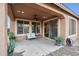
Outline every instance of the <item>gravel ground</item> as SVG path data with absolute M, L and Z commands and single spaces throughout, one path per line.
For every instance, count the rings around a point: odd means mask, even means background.
M 79 46 L 74 46 L 72 47 L 63 47 L 56 51 L 52 52 L 46 56 L 79 56 Z
M 47 56 L 79 56 L 79 40 L 75 42 L 72 47 L 66 47 L 66 46 L 59 49 L 55 51 L 48 54 Z
M 79 46 L 75 46 L 71 47 L 63 47 L 58 50 L 55 51 L 50 53 L 51 54 L 45 55 L 48 56 L 79 56 Z M 19 52 L 21 53 L 14 53 L 14 56 L 18 55 L 16 56 L 22 56 L 22 53 L 24 52 Z

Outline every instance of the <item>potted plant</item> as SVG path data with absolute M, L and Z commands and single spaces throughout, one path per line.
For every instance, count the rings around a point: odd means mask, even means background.
M 8 56 L 12 56 L 13 54 L 14 49 L 15 47 L 15 43 L 14 38 L 15 40 L 14 35 L 14 33 L 12 32 L 8 32 L 8 49 L 7 50 Z
M 56 43 L 55 44 L 59 46 L 62 45 L 63 41 L 64 40 L 62 36 L 58 36 L 54 38 L 54 39 Z

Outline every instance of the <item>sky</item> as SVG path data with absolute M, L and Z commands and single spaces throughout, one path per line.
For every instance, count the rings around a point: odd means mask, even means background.
M 7 28 L 10 28 L 10 18 L 11 17 L 7 16 Z
M 64 3 L 64 5 L 65 5 L 69 8 L 74 12 L 79 15 L 79 3 Z

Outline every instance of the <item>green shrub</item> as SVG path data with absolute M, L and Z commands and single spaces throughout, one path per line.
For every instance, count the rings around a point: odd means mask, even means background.
M 15 49 L 15 44 L 14 40 L 10 40 L 9 44 L 8 45 L 8 54 L 9 56 L 13 55 L 14 47 Z
M 15 46 L 15 42 L 13 36 L 14 38 L 14 33 L 12 32 L 8 32 L 8 36 L 9 42 L 8 43 L 8 47 L 7 51 L 8 55 L 9 56 L 13 55 L 13 53 Z
M 56 41 L 56 45 L 59 45 L 63 43 L 64 38 L 62 36 L 58 36 L 53 39 Z
M 13 39 L 14 35 L 14 33 L 12 32 L 8 32 L 8 35 L 9 39 Z

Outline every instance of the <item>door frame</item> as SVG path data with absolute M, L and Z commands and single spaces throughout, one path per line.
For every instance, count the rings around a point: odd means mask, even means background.
M 45 37 L 49 39 L 51 38 L 49 38 L 44 35 L 45 33 L 45 28 L 44 30 L 45 26 L 44 24 L 49 21 L 53 20 L 57 20 L 55 19 L 59 20 L 57 22 L 58 29 L 57 30 L 58 34 L 57 32 L 57 36 L 61 35 L 60 34 L 60 19 L 57 17 L 43 21 L 43 37 Z
M 41 32 L 41 22 L 39 21 L 32 20 L 31 23 L 31 32 L 32 30 L 32 22 L 40 23 L 40 32 L 35 34 L 40 34 Z

